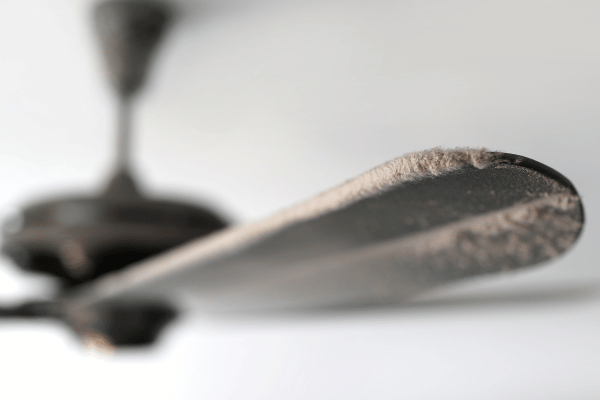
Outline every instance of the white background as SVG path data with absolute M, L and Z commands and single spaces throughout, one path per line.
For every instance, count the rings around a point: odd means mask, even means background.
M 136 107 L 134 163 L 144 189 L 151 195 L 174 194 L 215 205 L 236 222 L 255 221 L 404 153 L 433 147 L 480 146 L 524 155 L 550 165 L 571 179 L 583 197 L 588 223 L 577 245 L 559 260 L 525 273 L 470 282 L 393 310 L 238 320 L 187 318 L 172 326 L 153 350 L 119 352 L 105 360 L 87 355 L 75 337 L 59 324 L 0 322 L 0 394 L 1 398 L 120 399 L 438 399 L 598 399 L 600 395 L 600 271 L 598 267 L 600 161 L 596 149 L 600 142 L 600 3 L 592 1 L 541 1 L 261 0 L 187 1 L 189 10 L 164 43 L 153 69 L 149 86 Z M 98 191 L 109 173 L 114 149 L 114 98 L 107 87 L 89 18 L 91 2 L 70 0 L 20 0 L 0 4 L 0 216 L 6 216 L 20 206 L 47 196 Z M 41 281 L 23 276 L 5 260 L 1 260 L 0 295 L 6 302 L 47 288 Z

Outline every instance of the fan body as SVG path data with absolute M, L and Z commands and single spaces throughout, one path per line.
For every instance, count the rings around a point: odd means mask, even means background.
M 122 172 L 117 175 L 103 194 L 96 197 L 74 197 L 50 201 L 30 206 L 23 211 L 19 228 L 5 234 L 3 250 L 18 266 L 26 270 L 45 273 L 58 277 L 70 286 L 90 281 L 108 272 L 118 270 L 128 265 L 223 228 L 227 225 L 222 218 L 204 208 L 175 201 L 149 199 L 140 194 L 129 175 Z

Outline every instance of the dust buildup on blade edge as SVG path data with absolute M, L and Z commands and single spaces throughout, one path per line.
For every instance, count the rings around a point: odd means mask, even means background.
M 562 193 L 536 200 L 530 203 L 522 204 L 444 227 L 413 237 L 404 243 L 403 258 L 397 262 L 399 266 L 410 268 L 421 278 L 423 283 L 438 284 L 465 277 L 529 266 L 557 257 L 573 244 L 580 232 L 583 224 L 579 198 L 573 194 Z

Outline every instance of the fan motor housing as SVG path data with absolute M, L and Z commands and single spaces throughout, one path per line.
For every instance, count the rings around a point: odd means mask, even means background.
M 73 197 L 40 203 L 24 209 L 19 226 L 5 229 L 3 251 L 22 269 L 50 274 L 59 277 L 69 285 L 84 283 L 104 274 L 121 268 L 189 241 L 209 234 L 226 226 L 225 221 L 207 209 L 179 202 L 149 199 L 139 194 L 132 179 L 125 173 L 118 173 L 104 194 L 96 197 Z

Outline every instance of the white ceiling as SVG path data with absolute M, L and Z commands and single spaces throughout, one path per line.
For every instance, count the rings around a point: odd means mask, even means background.
M 600 199 L 600 163 L 596 148 L 600 143 L 600 4 L 592 1 L 422 1 L 360 0 L 286 1 L 236 0 L 203 2 L 187 0 L 188 10 L 160 50 L 148 87 L 137 106 L 134 161 L 143 186 L 152 194 L 178 194 L 190 200 L 208 200 L 237 222 L 259 219 L 404 153 L 437 146 L 480 146 L 524 155 L 547 164 L 569 177 L 582 194 L 587 216 L 586 230 L 576 247 L 560 260 L 533 272 L 470 283 L 437 296 L 450 302 L 429 300 L 398 310 L 262 320 L 229 321 L 189 318 L 167 332 L 158 347 L 149 352 L 125 352 L 103 361 L 86 356 L 75 338 L 58 325 L 0 323 L 1 396 L 28 398 L 76 398 L 341 399 L 482 399 L 594 399 L 600 397 L 600 338 L 600 276 L 595 245 L 600 237 L 600 218 L 596 210 Z M 1 2 L 0 7 L 0 217 L 41 196 L 98 190 L 108 174 L 113 155 L 114 100 L 105 82 L 89 19 L 91 2 L 73 0 Z M 0 296 L 8 299 L 38 290 L 41 282 L 22 277 L 5 261 L 0 276 Z M 563 300 L 543 301 L 550 293 L 558 293 Z

